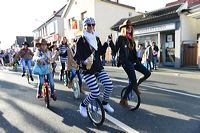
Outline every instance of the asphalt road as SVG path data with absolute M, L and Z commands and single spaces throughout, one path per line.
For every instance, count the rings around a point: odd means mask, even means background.
M 78 111 L 78 107 L 81 101 L 85 96 L 81 95 L 81 99 L 77 100 L 74 99 L 72 91 L 59 82 L 56 75 L 56 87 L 58 98 L 56 102 L 51 101 L 51 108 L 49 109 L 45 108 L 43 99 L 35 99 L 36 91 L 35 87 L 37 83 L 37 79 L 35 76 L 35 81 L 30 84 L 27 83 L 26 78 L 22 78 L 20 72 L 14 72 L 0 68 L 0 133 L 9 132 L 9 133 L 34 132 L 46 132 L 50 133 L 61 132 L 65 133 L 68 132 L 72 133 L 83 132 L 110 132 L 114 133 L 123 132 L 134 132 L 135 130 L 142 133 L 200 133 L 200 94 L 199 79 L 181 77 L 166 75 L 154 74 L 145 82 L 140 87 L 142 93 L 141 97 L 142 99 L 142 103 L 139 110 L 132 112 L 123 108 L 118 104 L 120 100 L 120 92 L 127 84 L 127 77 L 123 70 L 118 68 L 106 67 L 106 69 L 113 81 L 114 89 L 111 97 L 110 104 L 114 107 L 115 111 L 113 114 L 109 114 L 103 126 L 99 128 L 94 127 L 88 118 L 81 117 Z M 88 91 L 86 86 L 83 87 Z

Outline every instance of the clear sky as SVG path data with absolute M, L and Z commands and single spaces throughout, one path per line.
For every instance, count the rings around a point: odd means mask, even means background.
M 14 43 L 15 39 L 16 36 L 25 35 L 23 36 L 32 35 L 32 31 L 43 22 L 52 15 L 54 10 L 58 11 L 57 10 L 64 6 L 67 0 L 1 0 L 0 3 L 0 14 L 1 18 L 0 23 L 0 42 L 1 40 L 0 48 L 4 49 L 8 47 Z M 118 0 L 121 2 L 136 7 L 136 11 L 149 11 L 164 7 L 168 2 L 177 1 L 175 0 Z

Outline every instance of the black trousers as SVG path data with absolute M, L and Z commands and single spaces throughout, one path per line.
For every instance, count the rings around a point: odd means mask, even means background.
M 151 72 L 145 67 L 140 63 L 139 62 L 135 64 L 130 62 L 129 63 L 125 63 L 123 66 L 122 64 L 123 68 L 128 76 L 130 82 L 128 86 L 126 88 L 125 86 L 126 90 L 125 94 L 123 98 L 123 99 L 127 99 L 128 96 L 132 89 L 135 89 L 144 81 L 151 75 Z M 136 75 L 135 70 L 143 74 L 143 76 L 141 76 L 137 81 L 137 79 Z

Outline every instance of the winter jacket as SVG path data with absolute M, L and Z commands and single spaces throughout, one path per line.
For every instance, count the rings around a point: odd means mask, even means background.
M 83 74 L 94 74 L 98 72 L 99 72 L 105 68 L 103 66 L 100 59 L 100 56 L 105 54 L 106 52 L 106 50 L 108 46 L 108 44 L 106 44 L 102 46 L 100 39 L 97 37 L 96 37 L 98 48 L 98 49 L 94 51 L 94 57 L 93 63 L 90 70 L 87 70 L 86 68 L 86 64 L 85 66 L 84 62 L 93 52 L 91 49 L 89 44 L 85 38 L 86 37 L 80 37 L 77 43 L 77 51 L 74 57 L 74 58 L 77 62 L 81 66 L 83 70 Z
M 24 48 L 20 50 L 18 54 L 20 57 L 20 58 L 25 59 L 32 59 L 33 55 L 34 56 L 33 52 L 29 49 L 24 49 Z
M 119 50 L 119 59 L 118 64 L 119 62 L 118 66 L 122 65 L 129 62 L 133 63 L 137 63 L 139 62 L 137 56 L 137 52 L 135 46 L 135 42 L 131 42 L 124 36 L 119 36 L 116 42 L 116 45 L 114 45 L 114 44 L 111 40 L 110 46 L 114 54 L 116 54 Z M 131 49 L 128 47 L 129 43 L 134 43 L 133 49 Z

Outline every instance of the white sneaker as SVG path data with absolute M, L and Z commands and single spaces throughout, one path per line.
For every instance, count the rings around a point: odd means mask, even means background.
M 114 112 L 114 110 L 108 103 L 105 105 L 103 105 L 104 108 L 107 112 L 112 113 Z
M 79 107 L 80 111 L 80 113 L 83 117 L 87 118 L 85 117 L 88 117 L 86 107 L 81 106 L 81 103 Z

